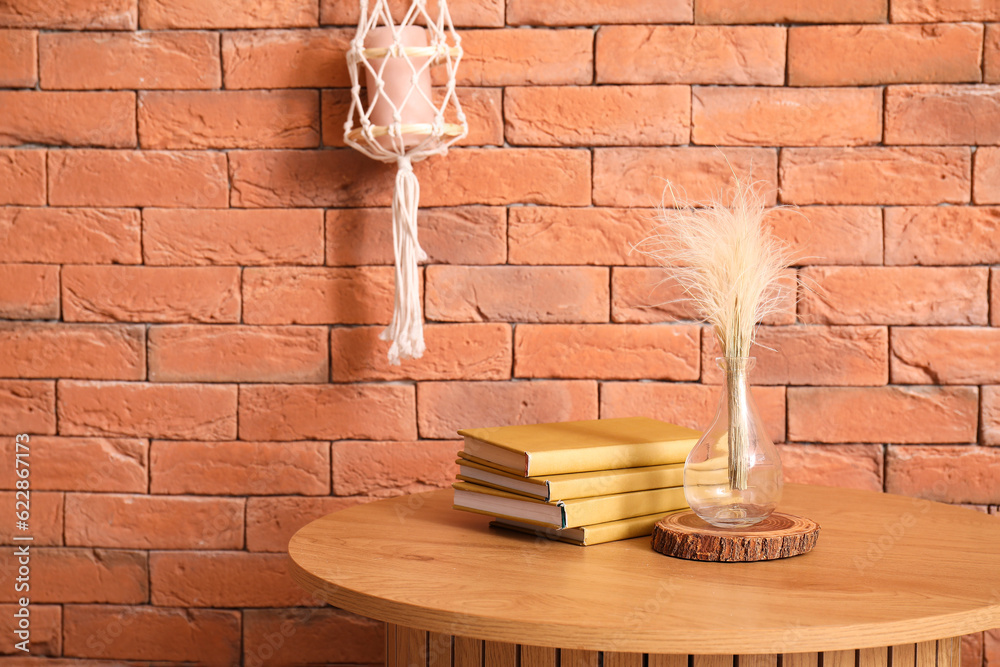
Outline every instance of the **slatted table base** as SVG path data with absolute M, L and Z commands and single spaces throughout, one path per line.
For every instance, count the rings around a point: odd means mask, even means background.
M 961 667 L 959 637 L 886 647 L 814 653 L 796 653 L 749 655 L 673 655 L 549 648 L 481 640 L 413 629 L 386 623 L 386 667 Z

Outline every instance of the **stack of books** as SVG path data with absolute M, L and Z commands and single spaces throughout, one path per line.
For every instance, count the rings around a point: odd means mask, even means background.
M 559 423 L 466 429 L 458 432 L 465 438 L 463 451 L 459 452 L 459 480 L 454 485 L 454 508 L 496 517 L 491 525 L 547 536 L 583 546 L 651 534 L 654 523 L 666 513 L 688 507 L 683 492 L 683 461 L 701 436 L 698 431 L 647 418 L 635 417 Z

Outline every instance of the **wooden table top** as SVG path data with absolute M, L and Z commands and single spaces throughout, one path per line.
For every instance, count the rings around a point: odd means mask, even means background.
M 582 649 L 664 653 L 738 654 L 804 652 L 872 647 L 939 639 L 1000 626 L 1000 520 L 971 510 L 899 496 L 864 491 L 788 485 L 780 510 L 810 517 L 822 525 L 818 544 L 811 553 L 784 560 L 752 563 L 717 563 L 677 560 L 652 551 L 649 537 L 587 547 L 557 543 L 488 527 L 488 518 L 451 509 L 451 489 L 358 505 L 313 521 L 295 534 L 289 543 L 293 578 L 312 593 L 334 605 L 371 618 L 420 629 L 505 642 Z

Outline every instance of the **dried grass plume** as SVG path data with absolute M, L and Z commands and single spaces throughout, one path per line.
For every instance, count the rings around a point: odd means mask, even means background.
M 652 235 L 637 245 L 636 249 L 670 269 L 670 276 L 681 286 L 703 320 L 712 326 L 724 357 L 729 360 L 749 357 L 758 323 L 779 309 L 788 288 L 781 284 L 782 273 L 792 262 L 787 246 L 771 235 L 764 223 L 767 211 L 759 184 L 734 176 L 734 184 L 730 201 L 725 203 L 715 200 L 699 205 L 689 202 L 679 202 L 669 183 L 663 196 L 670 195 L 679 208 L 660 207 L 657 218 L 660 223 Z M 737 374 L 746 364 L 727 362 L 726 367 L 728 410 L 728 480 L 733 489 L 746 489 L 748 484 L 749 426 L 743 394 L 747 389 Z
M 657 218 L 658 224 L 652 235 L 637 244 L 636 249 L 669 269 L 669 276 L 676 280 L 696 309 L 701 319 L 712 326 L 724 357 L 749 357 L 758 322 L 778 311 L 790 288 L 781 283 L 783 272 L 793 261 L 786 245 L 771 235 L 764 222 L 767 212 L 760 184 L 733 175 L 734 184 L 730 201 L 725 203 L 717 200 L 701 203 L 679 200 L 669 183 L 663 193 L 677 203 L 678 208 L 659 207 Z

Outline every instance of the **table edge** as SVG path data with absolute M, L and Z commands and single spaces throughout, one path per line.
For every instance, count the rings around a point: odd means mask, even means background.
M 462 614 L 462 622 L 456 622 L 456 613 L 386 599 L 357 591 L 326 581 L 302 567 L 295 559 L 295 541 L 304 526 L 290 538 L 288 549 L 291 578 L 315 597 L 339 608 L 373 619 L 416 629 L 501 642 L 585 650 L 620 651 L 665 654 L 698 654 L 713 655 L 801 653 L 881 647 L 941 639 L 1000 628 L 1000 600 L 973 613 L 967 611 L 879 623 L 868 622 L 861 630 L 856 625 L 844 629 L 843 635 L 830 638 L 830 628 L 795 628 L 794 637 L 789 638 L 789 627 L 776 628 L 747 637 L 732 638 L 707 633 L 679 636 L 649 636 L 624 628 L 610 634 L 607 628 L 589 628 L 578 624 L 552 623 L 526 625 L 482 615 Z M 912 497 L 870 491 L 875 494 L 910 499 Z M 442 494 L 449 490 L 436 490 L 413 495 Z

